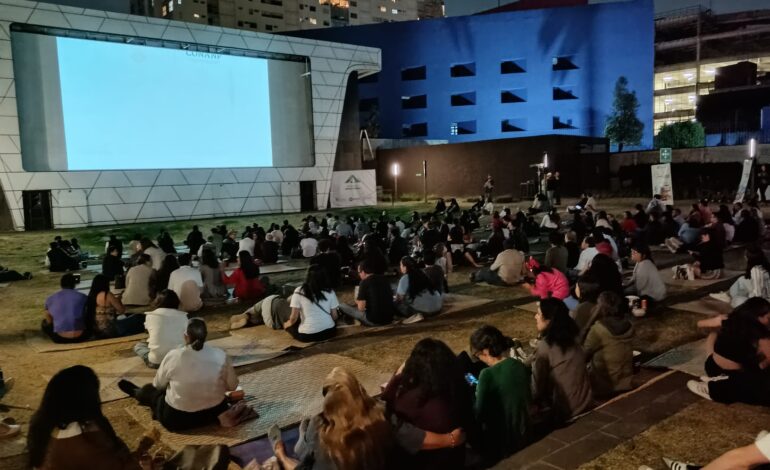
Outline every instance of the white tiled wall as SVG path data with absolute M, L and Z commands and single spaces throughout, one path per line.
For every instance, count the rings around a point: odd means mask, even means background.
M 380 70 L 380 51 L 376 49 L 193 24 L 21 0 L 0 0 L 0 186 L 10 207 L 14 227 L 21 231 L 23 226 L 22 190 L 52 190 L 54 226 L 61 227 L 228 216 L 273 212 L 297 212 L 299 208 L 299 180 L 316 180 L 318 208 L 326 207 L 348 74 L 354 71 L 373 72 Z M 10 25 L 14 22 L 190 42 L 212 45 L 310 56 L 312 73 L 316 162 L 314 167 L 282 169 L 266 168 L 249 168 L 185 170 L 60 172 L 25 172 L 22 167 L 13 70 L 10 43 Z

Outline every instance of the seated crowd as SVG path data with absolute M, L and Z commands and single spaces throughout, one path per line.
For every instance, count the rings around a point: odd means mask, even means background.
M 668 294 L 650 246 L 693 255 L 692 263 L 682 267 L 685 279 L 720 279 L 724 268 L 723 251 L 730 243 L 746 243 L 747 272 L 728 291 L 717 296 L 734 307 L 733 313 L 698 323 L 710 331 L 707 376 L 687 384 L 692 391 L 715 401 L 770 405 L 770 375 L 764 371 L 770 354 L 770 265 L 758 243 L 765 228 L 755 203 L 711 213 L 706 200 L 693 207 L 687 218 L 657 197 L 621 218 L 596 209 L 596 199 L 585 197 L 562 215 L 549 207 L 540 225 L 523 211 L 497 210 L 483 202 L 466 211 L 453 198 L 448 205 L 441 199 L 431 214 L 413 214 L 410 221 L 383 215 L 367 222 L 363 217 L 307 217 L 297 230 L 290 223 L 247 226 L 241 234 L 218 225 L 206 240 L 196 226 L 185 241 L 190 253 L 178 253 L 167 231 L 155 242 L 137 235 L 128 245 L 128 270 L 124 273 L 123 244 L 113 237 L 107 244 L 102 273 L 94 278 L 88 296 L 75 290 L 77 279 L 69 272 L 61 278 L 61 290 L 47 298 L 42 328 L 56 343 L 130 335 L 147 330 L 149 337 L 133 347 L 148 367 L 158 369 L 151 384 L 119 383 L 121 390 L 152 410 L 153 417 L 173 432 L 216 423 L 227 427 L 257 416 L 241 399 L 237 376 L 225 351 L 206 344 L 207 328 L 203 319 L 187 317 L 209 301 L 232 298 L 251 306 L 230 320 L 233 329 L 256 323 L 283 330 L 300 342 L 320 342 L 335 336 L 339 323 L 356 321 L 365 326 L 386 325 L 401 316 L 407 324 L 437 315 L 450 288 L 448 276 L 458 265 L 474 268 L 469 280 L 503 286 L 521 285 L 538 300 L 534 322 L 539 337 L 524 345 L 487 324 L 470 335 L 468 351 L 456 356 L 446 344 L 430 337 L 420 340 L 376 400 L 348 371 L 336 367 L 323 382 L 323 411 L 301 423 L 299 440 L 291 453 L 275 428 L 269 433 L 279 468 L 465 468 L 467 463 L 486 468 L 593 408 L 598 402 L 634 388 L 633 317 L 655 313 Z M 97 376 L 88 368 L 77 366 L 62 371 L 51 380 L 30 428 L 29 445 L 33 467 L 54 468 L 55 459 L 86 458 L 64 442 L 92 432 L 101 437 L 77 442 L 81 446 L 91 446 L 105 468 L 134 468 L 145 448 L 131 453 L 100 412 Z M 279 256 L 309 259 L 304 280 L 284 299 L 260 272 L 260 266 L 278 262 Z M 542 261 L 535 260 L 529 246 L 538 236 L 546 236 L 549 244 Z M 343 284 L 356 285 L 353 305 L 341 304 L 336 294 Z M 78 402 L 72 413 L 60 417 L 62 396 Z M 111 292 L 110 281 L 125 278 L 121 295 Z M 150 306 L 146 313 L 127 314 L 127 306 Z M 477 240 L 478 229 L 489 230 L 489 238 Z M 74 388 L 89 388 L 80 397 Z

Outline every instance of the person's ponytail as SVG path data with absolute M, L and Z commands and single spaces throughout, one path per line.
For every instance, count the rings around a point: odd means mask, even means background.
M 191 318 L 188 324 L 186 332 L 188 339 L 188 343 L 194 351 L 200 351 L 203 347 L 205 343 L 207 335 L 207 327 L 205 321 L 200 318 Z

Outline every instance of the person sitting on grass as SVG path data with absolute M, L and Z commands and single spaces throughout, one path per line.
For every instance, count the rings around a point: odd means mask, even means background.
M 688 252 L 695 258 L 695 262 L 691 266 L 695 279 L 714 280 L 721 278 L 723 267 L 724 269 L 723 248 L 713 238 L 715 234 L 713 228 L 706 227 L 701 234 L 701 242 Z
M 120 257 L 120 253 L 117 246 L 111 245 L 109 248 L 109 252 L 104 256 L 102 264 L 102 274 L 106 276 L 109 281 L 114 281 L 117 276 L 123 276 L 124 272 L 124 264 Z
M 409 323 L 419 321 L 426 317 L 437 315 L 443 306 L 443 298 L 439 290 L 433 284 L 414 259 L 410 257 L 405 257 L 401 259 L 400 268 L 402 274 L 396 290 L 396 307 L 400 315 L 406 317 Z
M 180 301 L 174 291 L 167 289 L 159 293 L 154 303 L 154 310 L 145 313 L 144 327 L 148 334 L 148 340 L 139 342 L 132 349 L 145 363 L 150 368 L 157 369 L 168 352 L 185 345 L 184 335 L 189 321 L 186 312 L 179 310 Z
M 682 249 L 686 249 L 695 245 L 699 240 L 703 225 L 700 217 L 700 213 L 696 212 L 688 217 L 687 221 L 680 226 L 677 237 L 672 237 L 664 240 L 664 245 L 668 248 L 671 253 L 676 253 Z
M 152 268 L 152 262 L 149 255 L 142 253 L 137 260 L 137 264 L 129 269 L 126 275 L 125 285 L 125 289 L 121 296 L 121 300 L 124 305 L 147 305 L 151 303 L 156 293 L 155 283 L 156 279 L 156 273 Z
M 172 254 L 167 254 L 163 259 L 160 269 L 156 270 L 153 277 L 153 281 L 155 292 L 167 289 L 169 285 L 169 282 L 172 272 L 176 271 L 180 266 L 177 256 Z
M 323 267 L 319 265 L 309 265 L 305 280 L 302 286 L 296 288 L 290 300 L 291 312 L 290 318 L 284 323 L 283 328 L 295 339 L 302 342 L 313 342 L 324 341 L 336 335 L 336 320 L 338 316 L 339 302 Z
M 585 355 L 576 340 L 579 331 L 577 325 L 570 317 L 567 307 L 558 299 L 549 298 L 540 301 L 535 317 L 537 329 L 541 337 L 537 344 L 535 352 L 529 361 L 532 368 L 532 392 L 533 400 L 538 410 L 538 421 L 548 428 L 558 425 L 588 410 L 593 401 L 590 383 L 586 367 Z
M 238 378 L 227 354 L 221 349 L 206 345 L 207 331 L 206 323 L 201 318 L 194 318 L 189 321 L 184 335 L 186 346 L 169 351 L 162 360 L 152 383 L 140 387 L 124 379 L 119 381 L 118 386 L 123 392 L 136 399 L 140 405 L 151 407 L 154 418 L 170 431 L 176 432 L 217 423 L 219 415 L 229 409 L 226 392 L 235 390 L 238 385 Z
M 31 418 L 27 438 L 30 468 L 52 470 L 86 469 L 95 470 L 141 470 L 139 457 L 151 448 L 154 442 L 147 435 L 142 439 L 136 451 L 132 452 L 118 436 L 108 420 L 102 412 L 98 378 L 92 369 L 80 364 L 59 371 L 48 382 L 40 405 Z
M 63 275 L 60 281 L 61 290 L 49 296 L 45 302 L 45 317 L 42 322 L 40 329 L 56 343 L 74 343 L 86 340 L 88 336 L 85 313 L 88 297 L 84 294 L 75 290 L 77 281 L 74 275 L 68 273 Z
M 634 328 L 625 313 L 622 303 L 624 299 L 614 292 L 606 291 L 599 295 L 596 310 L 596 321 L 590 328 L 583 344 L 584 352 L 589 360 L 588 365 L 591 387 L 596 397 L 608 397 L 632 389 L 633 367 L 633 353 L 632 342 L 634 335 Z
M 275 237 L 272 232 L 266 234 L 265 239 L 262 243 L 261 248 L 262 257 L 262 261 L 266 264 L 272 264 L 277 263 L 279 255 L 280 244 L 275 241 Z
M 110 292 L 110 283 L 104 275 L 98 274 L 93 278 L 86 307 L 86 313 L 87 323 L 96 338 L 102 339 L 134 335 L 142 332 L 144 319 L 143 314 L 132 314 L 126 315 L 126 308 L 116 296 Z
M 300 433 L 294 451 L 298 459 L 290 458 L 280 435 L 280 429 L 275 425 L 267 432 L 278 462 L 283 470 L 306 469 L 353 469 L 382 470 L 399 467 L 396 461 L 395 440 L 391 425 L 386 420 L 383 409 L 376 399 L 370 397 L 354 375 L 342 368 L 336 366 L 324 380 L 323 387 L 324 401 L 322 411 L 317 415 L 302 421 L 299 428 Z M 252 468 L 259 469 L 264 468 L 257 464 Z
M 757 436 L 754 443 L 728 451 L 706 465 L 701 466 L 665 458 L 663 460 L 668 469 L 673 470 L 748 470 L 754 468 L 759 468 L 765 464 L 770 464 L 770 434 L 766 431 L 761 431 Z M 641 466 L 638 470 L 652 470 L 649 466 Z
M 340 289 L 342 282 L 342 264 L 340 255 L 336 252 L 333 240 L 329 239 L 323 239 L 318 242 L 316 255 L 311 258 L 310 263 L 320 265 L 325 269 L 328 278 L 333 289 Z
M 765 347 L 770 339 L 770 301 L 753 296 L 728 315 L 700 321 L 698 327 L 717 327 L 719 331 L 710 333 L 707 342 L 707 348 L 712 351 L 705 364 L 706 376 L 699 381 L 692 380 L 687 383 L 688 389 L 701 397 L 721 403 L 729 404 L 737 402 L 766 406 L 770 405 L 770 378 L 762 367 L 766 366 Z
M 46 258 L 50 273 L 51 272 L 59 272 L 74 271 L 80 269 L 80 262 L 79 258 L 70 254 L 58 243 L 52 242 L 48 251 L 47 250 Z
M 227 288 L 222 281 L 222 272 L 220 264 L 213 250 L 203 249 L 199 269 L 203 283 L 203 287 L 201 293 L 201 298 L 205 300 L 222 300 L 227 298 L 228 294 Z
M 730 304 L 732 308 L 736 308 L 745 302 L 748 298 L 755 297 L 760 297 L 770 300 L 770 264 L 762 248 L 757 245 L 751 245 L 747 247 L 745 254 L 747 264 L 745 274 L 736 280 L 727 292 L 711 293 L 710 297 L 717 299 Z
M 472 404 L 472 391 L 464 379 L 456 357 L 446 344 L 436 339 L 424 338 L 415 345 L 409 357 L 388 383 L 383 392 L 382 398 L 386 405 L 386 415 L 429 433 L 445 434 L 459 428 L 468 429 L 473 425 Z M 408 468 L 423 469 L 464 469 L 465 455 L 464 445 L 431 450 L 420 450 L 410 460 Z
M 201 298 L 201 294 L 204 284 L 200 270 L 191 266 L 192 256 L 188 253 L 184 253 L 179 256 L 179 267 L 170 274 L 168 285 L 168 289 L 173 290 L 177 295 L 180 300 L 181 309 L 187 312 L 194 312 L 200 309 L 203 305 Z
M 486 465 L 490 465 L 526 446 L 530 437 L 530 427 L 529 408 L 532 402 L 529 372 L 524 364 L 518 360 L 509 357 L 509 352 L 514 345 L 513 341 L 493 326 L 485 325 L 476 330 L 470 337 L 471 354 L 487 366 L 479 374 L 475 397 L 475 410 L 477 422 L 480 426 L 479 449 Z
M 635 264 L 632 276 L 624 287 L 625 294 L 630 295 L 636 295 L 648 301 L 648 310 L 652 308 L 652 304 L 664 300 L 666 296 L 667 289 L 654 262 L 648 245 L 635 245 L 631 251 L 631 258 Z
M 235 285 L 233 296 L 241 301 L 255 301 L 260 299 L 265 296 L 266 287 L 259 275 L 260 271 L 259 267 L 255 262 L 249 252 L 244 250 L 238 253 L 238 265 L 229 276 L 226 272 L 226 266 L 223 261 L 220 266 L 222 281 L 225 285 Z
M 601 292 L 599 284 L 584 278 L 580 278 L 576 284 L 574 291 L 578 303 L 576 307 L 570 311 L 570 315 L 577 325 L 579 329 L 578 342 L 582 344 L 596 318 L 596 314 L 595 309 L 597 305 L 598 297 Z
M 521 282 L 524 271 L 524 255 L 519 251 L 514 248 L 514 242 L 510 239 L 506 239 L 504 243 L 505 250 L 499 253 L 496 257 L 493 263 L 489 268 L 485 268 L 470 274 L 470 278 L 471 282 L 485 282 L 495 285 L 515 285 Z
M 564 236 L 557 231 L 552 231 L 549 235 L 549 239 L 550 245 L 545 254 L 544 265 L 550 268 L 555 269 L 566 275 L 568 271 L 568 260 L 569 254 L 567 249 L 564 245 Z
M 355 306 L 340 304 L 338 309 L 341 313 L 359 321 L 366 326 L 384 325 L 392 323 L 396 310 L 393 300 L 393 295 L 389 280 L 382 274 L 376 274 L 369 261 L 365 260 L 358 264 L 358 274 L 361 280 L 356 293 Z
M 569 282 L 564 274 L 557 270 L 545 266 L 541 266 L 534 258 L 530 257 L 530 259 L 527 263 L 527 268 L 533 276 L 525 281 L 525 285 L 529 290 L 531 294 L 541 299 L 554 298 L 561 300 L 566 299 L 570 294 Z

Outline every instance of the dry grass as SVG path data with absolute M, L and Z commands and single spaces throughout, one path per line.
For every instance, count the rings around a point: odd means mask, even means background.
M 659 423 L 594 460 L 581 466 L 580 470 L 637 470 L 640 465 L 647 465 L 656 470 L 662 470 L 666 468 L 662 462 L 661 456 L 703 465 L 730 449 L 752 443 L 758 432 L 767 428 L 770 420 L 770 409 L 738 404 L 729 406 L 703 400 L 690 406 L 673 416 Z

